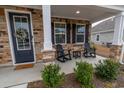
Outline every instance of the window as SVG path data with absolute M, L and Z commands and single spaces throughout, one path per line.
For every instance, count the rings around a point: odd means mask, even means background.
M 77 24 L 76 27 L 76 42 L 79 43 L 83 43 L 85 40 L 85 25 L 79 24 Z
M 55 39 L 55 44 L 61 44 L 66 43 L 66 24 L 61 22 L 55 22 L 54 25 Z
M 17 49 L 20 50 L 29 50 L 31 47 L 30 41 L 29 30 L 28 18 L 24 16 L 13 16 L 14 22 L 15 31 L 16 39 Z
M 96 36 L 96 40 L 98 43 L 100 36 L 98 33 Z

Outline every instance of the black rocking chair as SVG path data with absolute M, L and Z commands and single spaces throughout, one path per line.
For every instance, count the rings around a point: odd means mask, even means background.
M 65 51 L 62 46 L 63 45 L 57 44 L 59 45 L 56 45 L 57 58 L 57 60 L 61 62 L 65 62 L 67 60 L 71 60 L 71 54 L 69 49 L 67 52 L 67 54 Z
M 96 49 L 95 48 L 91 48 L 89 43 L 85 43 L 84 46 L 84 54 L 83 52 L 84 57 L 96 57 Z

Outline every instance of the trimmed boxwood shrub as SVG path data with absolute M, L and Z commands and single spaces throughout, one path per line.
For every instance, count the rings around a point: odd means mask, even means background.
M 90 64 L 85 61 L 79 61 L 81 62 L 76 62 L 76 68 L 74 68 L 75 76 L 76 74 L 76 79 L 80 82 L 82 87 L 91 88 L 93 87 L 92 83 L 93 75 L 93 69 L 92 64 Z
M 42 72 L 42 76 L 44 84 L 48 87 L 55 88 L 55 87 L 59 87 L 62 82 L 64 79 L 64 73 L 60 73 L 60 67 L 59 66 L 54 64 L 54 65 L 51 64 L 47 66 L 46 65 L 43 71 Z
M 111 81 L 116 79 L 119 72 L 119 63 L 111 59 L 105 59 L 105 61 L 104 59 L 102 63 L 100 60 L 100 64 L 97 64 L 96 67 L 96 75 L 105 80 L 110 81 Z

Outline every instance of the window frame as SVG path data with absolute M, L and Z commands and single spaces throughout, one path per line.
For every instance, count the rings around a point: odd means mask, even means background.
M 98 42 L 100 42 L 100 33 L 96 34 L 96 36 L 95 41 Z M 99 40 L 97 41 L 97 36 L 99 36 Z
M 67 32 L 66 34 L 67 30 L 66 26 L 67 28 L 67 26 L 66 22 L 54 22 L 54 39 L 55 45 L 60 44 L 62 45 L 67 44 Z M 65 34 L 65 43 L 56 43 L 56 34 L 58 33 L 55 32 L 56 26 L 55 28 L 55 24 L 64 24 L 65 26 L 65 31 L 64 36 Z M 62 34 L 62 33 L 61 32 L 61 34 Z
M 16 40 L 16 46 L 18 51 L 29 50 L 31 50 L 31 39 L 29 29 L 29 24 L 28 24 L 28 28 L 29 40 L 29 48 L 20 49 L 19 47 L 17 37 Z M 29 23 L 28 17 L 26 16 L 19 16 L 15 15 L 17 16 L 13 16 L 14 28 L 16 34 L 16 26 L 15 17 L 24 18 L 28 19 L 27 20 L 27 24 L 28 22 Z M 22 20 L 20 21 L 22 22 Z M 22 27 L 22 23 L 21 24 Z
M 76 32 L 75 36 L 76 34 L 75 43 L 78 44 L 84 44 L 85 42 L 85 36 L 86 28 L 86 24 L 78 23 L 76 25 Z M 77 25 L 81 25 L 85 27 L 85 30 L 83 34 L 79 33 L 78 34 L 78 35 L 82 34 L 80 35 L 84 35 L 84 42 L 77 42 Z M 72 36 L 72 38 L 73 38 L 73 37 Z

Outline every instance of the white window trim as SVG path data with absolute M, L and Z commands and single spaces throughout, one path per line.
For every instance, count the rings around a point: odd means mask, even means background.
M 76 32 L 75 36 L 76 34 L 75 43 L 78 44 L 84 44 L 85 42 L 85 36 L 86 28 L 86 24 L 77 23 L 76 26 Z M 80 25 L 85 26 L 84 37 L 84 42 L 77 42 L 77 25 Z M 79 33 L 78 32 L 78 34 L 79 34 Z M 73 37 L 72 36 L 72 38 L 73 38 Z
M 100 33 L 97 33 L 96 36 L 95 40 L 96 42 L 100 42 Z M 97 41 L 97 35 L 99 35 L 99 41 Z
M 29 64 L 35 64 L 36 62 L 36 54 L 34 42 L 34 38 L 32 40 L 33 47 L 34 55 L 34 61 L 33 62 L 23 63 L 16 63 L 15 56 L 13 43 L 11 33 L 10 34 L 11 30 L 10 26 L 9 15 L 8 17 L 9 12 L 22 13 L 30 14 L 30 20 L 31 24 L 30 22 L 31 26 L 31 33 L 33 37 L 34 37 L 33 30 L 32 17 L 32 16 L 31 12 L 18 10 L 6 9 L 4 9 L 5 14 L 7 23 L 7 29 L 9 38 L 9 42 L 11 50 L 12 60 L 14 66 L 18 65 Z
M 66 22 L 54 22 L 54 39 L 55 45 L 59 44 L 63 45 L 67 44 L 67 36 L 66 31 L 67 31 L 66 27 L 66 25 L 67 27 Z M 56 43 L 56 35 L 55 28 L 55 24 L 65 24 L 65 43 Z

